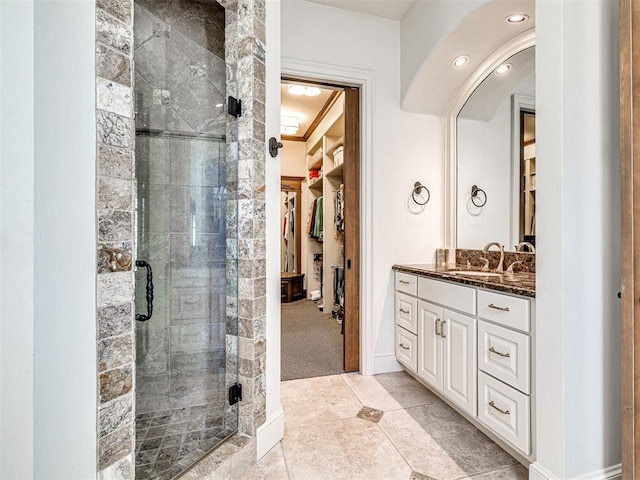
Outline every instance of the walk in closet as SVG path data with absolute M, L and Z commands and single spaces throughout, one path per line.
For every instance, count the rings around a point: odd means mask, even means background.
M 336 331 L 339 337 L 341 371 L 346 369 L 346 353 L 354 344 L 353 340 L 347 341 L 354 334 L 351 330 L 345 335 L 345 314 L 350 311 L 354 322 L 358 322 L 358 308 L 346 309 L 347 287 L 345 279 L 353 272 L 356 283 L 352 297 L 358 302 L 357 270 L 345 273 L 346 243 L 349 215 L 346 211 L 347 201 L 345 183 L 348 160 L 345 154 L 348 147 L 345 138 L 346 99 L 349 94 L 345 88 L 283 80 L 282 89 L 281 130 L 284 147 L 281 151 L 281 224 L 282 230 L 281 253 L 281 297 L 283 304 L 283 349 L 286 348 L 286 328 L 289 312 L 294 312 L 296 300 L 304 298 L 307 303 L 314 302 L 318 313 L 331 320 L 330 329 Z M 351 189 L 357 211 L 357 169 L 354 178 L 355 192 Z M 358 337 L 355 329 L 355 350 L 357 351 Z M 351 217 L 357 227 L 357 214 Z M 359 116 L 356 102 L 355 119 Z M 283 353 L 283 372 L 286 367 Z

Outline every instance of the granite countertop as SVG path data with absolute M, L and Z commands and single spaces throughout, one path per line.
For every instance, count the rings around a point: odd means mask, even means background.
M 467 276 L 463 274 L 450 274 L 452 270 L 462 271 L 470 269 L 466 266 L 449 264 L 445 266 L 440 266 L 433 264 L 405 264 L 399 265 L 395 264 L 392 268 L 396 271 L 438 279 L 507 293 L 535 298 L 535 273 L 527 272 L 517 272 L 511 275 L 507 274 L 499 277 Z M 470 270 L 478 271 L 477 267 Z

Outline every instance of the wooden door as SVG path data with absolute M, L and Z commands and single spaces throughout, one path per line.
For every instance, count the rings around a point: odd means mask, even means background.
M 443 317 L 443 313 L 442 308 L 420 300 L 419 299 L 417 312 L 418 324 L 418 359 L 417 372 L 419 377 L 440 391 L 442 390 L 443 384 L 442 353 L 442 339 L 440 335 L 440 323 Z
M 352 87 L 345 87 L 345 106 L 344 161 L 344 196 L 345 250 L 345 296 L 344 337 L 344 370 L 348 372 L 359 370 L 360 356 L 360 251 L 360 140 L 360 89 Z
M 466 411 L 475 416 L 477 412 L 477 381 L 476 372 L 477 366 L 476 351 L 476 320 L 468 316 L 446 310 L 444 310 L 442 327 L 443 347 L 443 393 Z
M 640 2 L 632 0 L 619 0 L 620 94 L 621 164 L 621 210 L 622 230 L 621 234 L 622 276 L 622 455 L 622 472 L 624 480 L 640 478 L 640 406 L 640 386 L 638 381 L 640 374 L 640 309 L 635 308 L 640 298 L 640 85 Z

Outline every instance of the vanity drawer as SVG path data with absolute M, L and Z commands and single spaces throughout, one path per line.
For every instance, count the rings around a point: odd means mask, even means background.
M 530 425 L 530 401 L 529 397 L 482 372 L 478 372 L 478 419 L 491 430 L 526 455 L 531 454 Z
M 478 290 L 478 316 L 491 321 L 516 329 L 526 332 L 530 332 L 530 303 L 528 299 L 521 298 L 482 290 Z
M 396 326 L 396 345 L 395 347 L 397 360 L 411 370 L 415 372 L 417 369 L 417 336 L 403 329 L 402 327 Z
M 395 290 L 401 292 L 407 293 L 407 294 L 415 296 L 417 293 L 417 276 L 397 271 L 395 273 Z
M 503 381 L 513 387 L 527 394 L 530 394 L 530 339 L 527 335 L 483 321 L 478 321 L 478 369 L 483 371 Z
M 417 299 L 405 294 L 397 292 L 396 294 L 395 309 L 395 323 L 414 334 L 417 334 Z
M 473 315 L 476 315 L 476 289 L 422 277 L 418 277 L 418 297 L 436 303 Z

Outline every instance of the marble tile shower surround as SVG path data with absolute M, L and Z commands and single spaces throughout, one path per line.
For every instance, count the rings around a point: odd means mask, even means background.
M 135 399 L 134 302 L 133 254 L 135 250 L 134 219 L 135 166 L 134 157 L 133 52 L 135 48 L 133 36 L 133 2 L 129 0 L 96 0 L 96 43 L 97 143 L 96 147 L 98 192 L 96 219 L 98 227 L 97 264 L 97 338 L 98 346 L 97 373 L 99 388 L 97 403 L 98 431 L 98 479 L 134 479 Z M 234 233 L 227 238 L 227 284 L 233 292 L 239 287 L 239 294 L 226 294 L 226 313 L 228 318 L 240 318 L 238 327 L 228 324 L 226 335 L 227 363 L 234 353 L 244 387 L 239 434 L 211 453 L 194 468 L 218 473 L 216 478 L 227 478 L 220 469 L 239 475 L 255 461 L 255 429 L 265 420 L 265 335 L 264 148 L 264 106 L 265 6 L 263 0 L 219 1 L 226 9 L 224 56 L 227 61 L 227 93 L 243 100 L 243 115 L 237 127 L 226 121 L 227 201 L 226 231 Z M 184 127 L 183 120 L 191 127 L 209 129 L 213 134 L 216 119 L 191 125 L 184 117 L 189 117 L 188 112 L 175 110 L 182 118 L 169 111 L 165 117 Z M 149 0 L 148 4 L 163 6 L 175 15 L 181 7 L 181 1 Z M 155 99 L 161 105 L 167 95 L 160 90 Z M 199 73 L 197 60 L 189 68 Z M 183 103 L 188 110 L 189 98 Z M 228 372 L 235 365 L 226 365 Z
M 460 249 L 456 249 L 455 262 L 458 265 L 467 265 L 467 261 L 473 266 L 483 267 L 484 263 L 480 258 L 487 258 L 489 261 L 489 268 L 493 270 L 497 267 L 500 257 L 500 253 L 493 246 L 486 256 L 482 250 Z M 504 251 L 504 267 L 507 268 L 516 261 L 523 262 L 514 266 L 514 272 L 524 272 L 535 273 L 536 258 L 535 254 L 520 252 L 512 252 Z
M 284 439 L 264 457 L 244 476 L 243 480 L 321 479 L 344 480 L 362 479 L 409 480 L 524 480 L 528 478 L 527 470 L 450 407 L 405 372 L 398 372 L 367 377 L 355 373 L 282 382 L 282 401 L 286 424 Z

